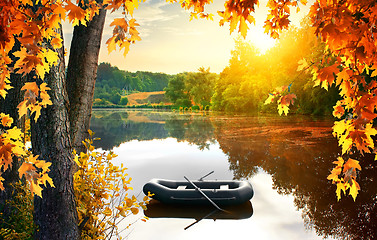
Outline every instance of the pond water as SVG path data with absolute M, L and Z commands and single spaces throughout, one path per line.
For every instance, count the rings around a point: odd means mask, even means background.
M 247 116 L 241 115 L 224 115 L 212 113 L 176 113 L 167 111 L 145 110 L 94 110 L 90 127 L 101 140 L 94 145 L 105 150 L 113 150 L 118 156 L 114 161 L 118 164 L 122 163 L 128 167 L 128 173 L 132 178 L 133 194 L 143 196 L 141 192 L 143 185 L 152 178 L 161 178 L 183 180 L 184 175 L 191 179 L 197 179 L 213 170 L 215 172 L 206 179 L 245 179 L 251 182 L 255 193 L 250 205 L 241 219 L 221 219 L 221 216 L 210 215 L 208 219 L 199 219 L 207 215 L 214 209 L 190 209 L 183 213 L 175 209 L 165 209 L 156 217 L 152 217 L 146 222 L 137 221 L 123 234 L 127 239 L 138 240 L 153 239 L 157 240 L 214 239 L 310 239 L 377 239 L 377 183 L 374 179 L 377 175 L 377 170 L 372 160 L 365 160 L 359 181 L 362 189 L 355 203 L 350 197 L 344 197 L 338 202 L 335 195 L 335 187 L 326 179 L 339 152 L 336 139 L 331 135 L 332 120 L 297 116 L 280 117 L 272 115 Z M 195 220 L 200 220 L 186 230 Z

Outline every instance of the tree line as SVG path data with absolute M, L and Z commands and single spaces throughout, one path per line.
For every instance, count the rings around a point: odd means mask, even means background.
M 97 71 L 97 76 L 94 93 L 94 105 L 109 105 L 113 104 L 118 105 L 127 105 L 128 101 L 126 94 L 133 92 L 145 92 L 162 91 L 167 85 L 172 76 L 164 73 L 155 73 L 143 71 L 138 71 L 134 73 L 118 69 L 119 68 L 108 63 L 99 63 Z
M 339 98 L 339 89 L 335 86 L 331 86 L 328 90 L 318 87 L 314 87 L 313 75 L 309 72 L 301 72 L 297 71 L 301 59 L 305 58 L 311 61 L 317 61 L 326 53 L 325 44 L 316 37 L 311 27 L 304 21 L 301 27 L 293 27 L 282 33 L 276 45 L 264 54 L 261 54 L 253 44 L 240 38 L 235 39 L 235 46 L 228 64 L 220 74 L 210 73 L 209 69 L 200 68 L 197 73 L 183 73 L 171 78 L 165 90 L 168 97 L 177 107 L 191 107 L 196 104 L 200 108 L 209 107 L 214 110 L 229 112 L 276 112 L 277 103 L 266 105 L 265 101 L 275 88 L 287 85 L 287 91 L 297 94 L 297 99 L 292 110 L 297 113 L 323 115 L 330 115 L 336 102 Z M 322 64 L 327 67 L 335 61 Z

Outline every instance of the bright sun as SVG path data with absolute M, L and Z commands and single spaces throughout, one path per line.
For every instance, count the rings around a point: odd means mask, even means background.
M 264 31 L 263 27 L 252 27 L 248 32 L 247 38 L 246 39 L 252 43 L 260 52 L 260 54 L 265 54 L 267 50 L 268 50 L 273 47 L 276 41 L 276 40 L 269 37 L 269 35 L 265 34 Z

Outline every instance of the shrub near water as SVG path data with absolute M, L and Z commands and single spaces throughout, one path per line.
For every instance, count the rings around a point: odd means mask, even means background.
M 127 191 L 132 188 L 128 186 L 131 180 L 125 172 L 126 168 L 113 165 L 111 161 L 116 156 L 113 152 L 103 153 L 94 151 L 93 143 L 93 139 L 86 139 L 85 145 L 88 151 L 79 155 L 75 153 L 75 161 L 78 166 L 78 170 L 74 175 L 74 185 L 81 233 L 82 239 L 109 239 L 113 237 L 121 238 L 120 233 L 125 229 L 119 229 L 118 226 L 126 217 L 132 214 L 136 215 L 142 207 L 143 210 L 150 199 L 146 196 L 140 203 L 135 196 L 128 196 Z M 144 221 L 148 218 L 145 217 L 140 220 Z M 91 137 L 94 134 L 89 130 Z M 130 224 L 124 227 L 126 228 L 130 227 Z
M 33 220 L 33 211 L 34 207 L 33 202 L 33 195 L 30 191 L 26 183 L 20 181 L 12 184 L 13 194 L 12 192 L 13 197 L 11 200 L 7 200 L 7 204 L 12 210 L 9 219 L 5 220 L 2 215 L 2 213 L 0 210 L 0 239 L 9 240 L 20 240 L 33 239 L 33 235 L 35 227 Z

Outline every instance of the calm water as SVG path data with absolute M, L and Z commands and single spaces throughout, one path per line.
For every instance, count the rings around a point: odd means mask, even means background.
M 184 180 L 183 175 L 195 180 L 211 171 L 216 171 L 208 179 L 247 179 L 252 183 L 255 193 L 251 201 L 252 207 L 246 209 L 247 214 L 240 215 L 240 219 L 221 219 L 221 216 L 211 215 L 211 219 L 203 219 L 186 230 L 183 229 L 214 209 L 182 210 L 162 209 L 158 218 L 151 217 L 146 223 L 139 221 L 124 233 L 127 239 L 138 240 L 227 239 L 321 239 L 325 237 L 329 239 L 377 239 L 377 216 L 376 205 L 377 195 L 376 168 L 371 161 L 362 165 L 360 180 L 362 190 L 355 203 L 347 196 L 337 202 L 334 187 L 326 178 L 338 153 L 337 141 L 331 135 L 332 120 L 292 116 L 287 117 L 265 116 L 232 116 L 209 114 L 182 114 L 160 111 L 134 111 L 130 110 L 108 111 L 97 111 L 93 113 L 91 128 L 101 140 L 96 143 L 97 147 L 107 150 L 112 150 L 119 155 L 115 160 L 117 164 L 124 163 L 132 179 L 133 194 L 139 194 L 144 184 L 152 178 L 162 178 Z

